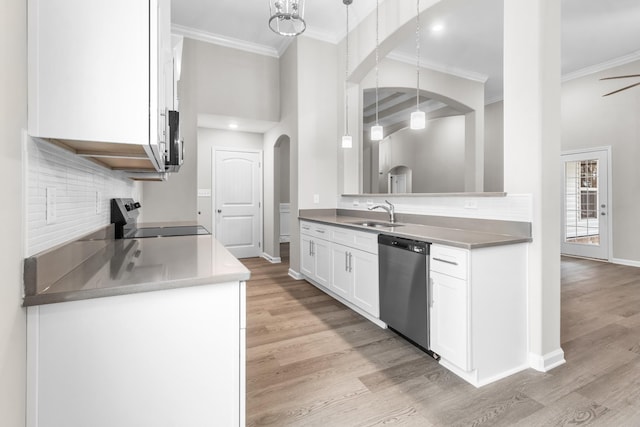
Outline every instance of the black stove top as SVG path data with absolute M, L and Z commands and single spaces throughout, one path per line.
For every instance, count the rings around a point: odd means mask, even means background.
M 211 233 L 207 229 L 200 225 L 194 226 L 178 226 L 156 227 L 147 227 L 131 229 L 126 231 L 124 238 L 140 238 L 163 237 L 199 235 L 207 235 Z

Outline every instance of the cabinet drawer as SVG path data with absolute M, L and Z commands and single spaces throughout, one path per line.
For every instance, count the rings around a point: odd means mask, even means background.
M 300 233 L 303 234 L 307 235 L 311 235 L 312 223 L 311 223 L 304 221 L 300 221 Z
M 467 279 L 468 251 L 463 249 L 437 245 L 432 245 L 430 255 L 430 270 L 465 280 Z
M 331 227 L 331 241 L 353 248 L 359 249 L 371 253 L 378 254 L 377 233 L 359 231 L 341 227 Z
M 303 234 L 329 240 L 331 234 L 330 230 L 333 228 L 327 225 L 310 222 L 302 221 L 300 223 L 300 230 L 301 234 Z

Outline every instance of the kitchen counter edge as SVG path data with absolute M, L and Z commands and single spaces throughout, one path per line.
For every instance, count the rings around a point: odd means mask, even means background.
M 368 219 L 363 217 L 336 215 L 318 215 L 301 213 L 298 218 L 302 220 L 355 229 L 359 230 L 405 238 L 467 249 L 477 249 L 487 247 L 531 242 L 532 238 L 528 236 L 503 234 L 455 228 L 418 224 L 402 223 L 398 222 L 396 227 L 373 228 L 359 225 L 354 223 Z

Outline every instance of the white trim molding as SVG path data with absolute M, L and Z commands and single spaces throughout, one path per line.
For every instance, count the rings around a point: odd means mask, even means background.
M 546 372 L 559 366 L 567 362 L 564 358 L 564 352 L 560 347 L 558 349 L 544 355 L 540 355 L 532 353 L 529 354 L 529 363 L 530 367 L 538 371 L 542 372 Z
M 288 276 L 289 276 L 296 280 L 303 280 L 304 278 L 304 276 L 290 268 L 288 271 Z
M 640 60 L 640 50 L 623 56 L 607 61 L 565 74 L 560 81 L 564 82 L 568 81 L 596 73 L 627 64 L 635 61 Z
M 264 252 L 261 254 L 261 258 L 262 258 L 273 264 L 276 264 L 281 263 L 281 257 L 274 257 Z
M 172 24 L 171 29 L 172 34 L 179 35 L 189 38 L 226 47 L 271 57 L 279 58 L 291 41 L 289 38 L 283 38 L 283 44 L 277 49 L 268 46 L 220 35 L 175 24 Z
M 482 83 L 486 83 L 489 77 L 484 74 L 472 71 L 462 69 L 432 62 L 426 62 L 421 59 L 421 68 L 427 69 L 440 72 L 462 78 Z M 387 55 L 387 58 L 415 66 L 416 62 L 415 55 L 410 55 L 399 52 L 392 52 Z
M 623 259 L 615 258 L 610 259 L 610 263 L 621 265 L 635 267 L 640 267 L 640 261 Z

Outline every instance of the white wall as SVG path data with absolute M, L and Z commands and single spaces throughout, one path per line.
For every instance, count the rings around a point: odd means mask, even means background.
M 197 131 L 199 114 L 232 116 L 263 121 L 278 121 L 280 109 L 279 60 L 275 58 L 246 52 L 191 39 L 184 37 L 181 79 L 178 86 L 180 102 L 181 133 L 184 139 L 185 153 L 184 163 L 179 172 L 171 175 L 167 182 L 152 182 L 144 184 L 143 205 L 145 212 L 145 221 L 153 222 L 162 221 L 197 221 L 198 160 Z
M 337 89 L 338 85 L 337 74 L 338 67 L 337 58 L 337 46 L 332 44 L 305 37 L 298 39 L 298 117 L 299 121 L 298 156 L 298 167 L 302 172 L 298 177 L 299 209 L 335 208 L 338 191 L 337 184 L 337 158 L 340 139 L 337 125 L 338 115 L 343 113 L 336 109 L 338 98 Z M 314 199 L 315 195 L 319 198 L 318 203 Z
M 26 252 L 29 256 L 84 235 L 110 224 L 110 199 L 117 197 L 130 197 L 140 200 L 139 184 L 135 184 L 122 173 L 112 171 L 42 140 L 28 138 L 25 156 L 27 170 L 25 187 L 26 191 Z M 56 221 L 50 224 L 46 224 L 46 188 L 55 188 L 56 198 Z
M 583 148 L 611 146 L 612 159 L 612 207 L 609 212 L 613 215 L 613 258 L 618 262 L 630 262 L 640 265 L 640 247 L 635 231 L 638 227 L 638 213 L 640 209 L 640 169 L 637 164 L 640 157 L 640 88 L 634 88 L 606 97 L 602 95 L 635 82 L 631 79 L 607 81 L 599 81 L 601 77 L 621 75 L 637 74 L 640 61 L 624 65 L 563 83 L 562 92 L 562 150 L 575 150 Z
M 280 104 L 279 81 L 279 62 L 277 58 L 225 47 L 190 39 L 185 39 L 191 51 L 192 65 L 183 64 L 183 66 L 194 66 L 194 77 L 196 82 L 197 92 L 191 95 L 197 95 L 198 113 L 203 113 L 238 117 L 250 119 L 269 121 L 277 121 L 279 117 Z M 192 99 L 186 102 L 196 101 Z
M 298 227 L 297 213 L 298 209 L 298 70 L 298 54 L 297 45 L 301 38 L 297 37 L 289 46 L 280 59 L 280 101 L 281 105 L 280 120 L 276 126 L 264 134 L 263 158 L 264 162 L 263 174 L 264 180 L 263 186 L 264 190 L 264 252 L 270 256 L 276 258 L 280 257 L 279 246 L 279 213 L 280 187 L 276 181 L 276 173 L 274 169 L 276 152 L 275 146 L 281 138 L 289 138 L 290 154 L 289 160 L 290 186 L 289 191 L 292 217 L 291 228 L 293 232 L 291 236 L 290 263 L 292 271 L 299 271 L 299 233 L 295 232 Z
M 23 246 L 22 226 L 23 222 L 22 195 L 22 175 L 21 130 L 27 127 L 27 72 L 26 3 L 22 0 L 7 0 L 2 3 L 0 18 L 0 50 L 3 56 L 3 65 L 0 69 L 0 137 L 2 141 L 2 168 L 0 168 L 0 192 L 3 206 L 0 210 L 0 222 L 3 226 L 3 234 L 0 240 L 0 271 L 2 275 L 0 288 L 0 424 L 9 427 L 25 426 L 26 351 L 26 320 L 25 311 L 21 307 L 23 290 L 22 285 L 22 268 Z
M 197 204 L 198 216 L 198 223 L 202 225 L 213 233 L 215 231 L 213 227 L 212 202 L 213 193 L 212 182 L 214 170 L 212 162 L 212 154 L 214 149 L 219 148 L 262 150 L 263 142 L 263 138 L 262 134 L 205 128 L 199 127 L 197 130 L 197 188 L 200 190 L 207 190 L 211 191 L 211 196 L 198 196 Z
M 277 156 L 280 158 L 278 163 L 280 166 L 279 170 L 280 192 L 279 203 L 289 203 L 290 199 L 290 169 L 289 165 L 290 161 L 290 145 L 289 141 L 284 141 L 279 146 L 277 150 Z
M 484 191 L 489 192 L 502 192 L 504 189 L 504 103 L 500 101 L 485 106 L 485 152 L 484 159 L 485 163 L 484 170 Z
M 527 193 L 533 196 L 533 240 L 528 249 L 528 285 L 529 365 L 539 370 L 548 370 L 564 362 L 564 354 L 560 346 L 560 209 L 559 163 L 561 132 L 561 97 L 560 68 L 561 22 L 560 3 L 555 0 L 504 1 L 504 101 L 505 105 L 504 132 L 504 180 L 505 190 L 510 193 Z

